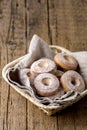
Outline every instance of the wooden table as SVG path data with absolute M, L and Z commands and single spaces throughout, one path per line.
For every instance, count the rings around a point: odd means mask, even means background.
M 15 60 L 17 58 L 26 54 L 29 44 L 30 41 L 32 37 L 35 33 L 39 35 L 41 37 L 49 44 L 54 44 L 62 46 L 72 51 L 76 51 L 85 50 L 87 51 L 87 0 L 0 0 L 0 100 L 0 130 L 87 130 L 87 96 L 71 107 L 70 107 L 51 117 L 48 116 L 41 111 L 35 106 L 19 94 L 13 89 L 2 79 L 1 74 L 2 69 L 4 65 L 11 61 Z

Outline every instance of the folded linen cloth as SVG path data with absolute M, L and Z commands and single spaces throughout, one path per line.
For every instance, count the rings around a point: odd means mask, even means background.
M 67 93 L 63 96 L 59 98 L 57 98 L 53 100 L 47 97 L 41 97 L 37 95 L 35 90 L 34 89 L 31 85 L 30 83 L 30 79 L 29 78 L 24 70 L 28 70 L 31 64 L 35 61 L 41 58 L 42 57 L 46 57 L 53 60 L 55 53 L 50 48 L 45 41 L 40 38 L 39 36 L 35 35 L 34 35 L 30 43 L 29 50 L 28 49 L 28 54 L 21 60 L 12 68 L 9 68 L 7 72 L 7 77 L 10 83 L 11 82 L 13 84 L 17 85 L 15 86 L 21 88 L 24 92 L 29 94 L 29 96 L 30 96 L 36 101 L 43 104 L 53 106 L 61 105 L 76 99 L 78 95 L 79 97 L 80 95 L 80 93 L 73 91 L 71 91 Z M 81 73 L 85 81 L 86 84 L 87 82 L 87 52 L 71 52 L 70 55 L 74 56 L 77 60 L 79 64 L 80 70 Z

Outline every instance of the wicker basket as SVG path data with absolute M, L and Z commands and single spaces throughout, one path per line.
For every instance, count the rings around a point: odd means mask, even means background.
M 75 99 L 65 104 L 56 106 L 47 106 L 37 102 L 38 101 L 33 100 L 33 98 L 31 97 L 21 89 L 8 81 L 6 74 L 6 71 L 10 68 L 15 66 L 13 65 L 16 65 L 20 60 L 26 56 L 27 55 L 23 56 L 11 62 L 4 67 L 2 71 L 2 75 L 5 81 L 19 93 L 34 104 L 39 108 L 41 109 L 46 113 L 48 114 L 46 115 L 51 115 L 69 106 L 73 104 L 74 103 L 75 103 L 79 100 L 86 95 L 87 95 L 87 89 L 80 94 L 80 96 L 79 96 Z M 55 52 L 59 52 L 68 53 L 66 54 L 72 53 L 70 51 L 62 47 L 58 46 L 50 46 Z

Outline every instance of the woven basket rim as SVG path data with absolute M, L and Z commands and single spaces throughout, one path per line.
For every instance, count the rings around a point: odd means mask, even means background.
M 34 104 L 40 108 L 44 110 L 60 109 L 61 109 L 61 106 L 64 107 L 63 108 L 67 106 L 70 106 L 68 101 L 68 104 L 64 104 L 63 106 L 62 105 L 60 106 L 61 105 L 56 106 L 48 106 L 50 105 L 47 106 L 43 104 L 39 103 L 34 100 L 33 99 L 33 98 L 29 96 L 29 95 L 24 93 L 23 90 L 19 89 L 21 88 L 16 88 L 18 87 L 9 82 L 6 76 L 6 72 L 8 69 L 8 68 L 12 67 L 16 64 L 23 58 L 29 54 L 25 54 L 25 55 L 11 62 L 4 66 L 4 67 L 2 71 L 2 76 L 7 83 L 19 93 Z M 54 49 L 61 50 L 61 52 L 69 54 L 71 51 L 69 51 L 69 50 L 64 48 L 60 46 L 54 45 L 50 45 L 50 48 Z M 76 102 L 86 95 L 87 95 L 87 89 L 85 90 L 81 93 L 81 97 L 78 97 L 78 100 L 77 98 L 75 102 L 75 100 L 71 102 L 70 100 L 70 104 L 72 104 Z

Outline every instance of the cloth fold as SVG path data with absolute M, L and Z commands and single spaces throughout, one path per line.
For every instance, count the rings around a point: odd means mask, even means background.
M 47 97 L 41 97 L 36 94 L 36 92 L 32 86 L 31 87 L 29 76 L 28 78 L 27 73 L 25 73 L 24 69 L 26 68 L 28 72 L 30 66 L 34 61 L 39 59 L 43 57 L 46 57 L 53 60 L 55 53 L 50 48 L 45 41 L 40 38 L 39 36 L 35 35 L 34 35 L 30 43 L 29 50 L 28 49 L 28 54 L 21 60 L 12 68 L 8 69 L 7 73 L 7 77 L 10 83 L 14 84 L 18 87 L 24 90 L 24 92 L 29 94 L 29 96 L 30 96 L 38 102 L 43 104 L 53 106 L 53 105 L 55 106 L 64 104 L 73 100 L 79 96 L 80 96 L 80 93 L 73 91 L 71 91 L 67 93 L 63 96 L 60 98 L 58 98 L 54 99 L 54 100 Z M 87 71 L 85 72 L 84 73 L 81 69 L 82 74 L 85 73 L 86 73 L 86 77 L 87 75 Z M 86 58 L 87 60 L 87 56 L 86 54 Z M 87 66 L 87 62 L 86 60 L 86 64 Z M 75 53 L 70 54 L 72 55 Z M 77 59 L 78 61 L 78 58 Z M 84 67 L 85 69 L 85 66 Z
M 18 68 L 22 69 L 23 68 L 29 67 L 34 61 L 41 58 L 42 57 L 46 57 L 50 59 L 54 59 L 53 58 L 55 54 L 49 47 L 45 41 L 38 36 L 36 35 L 34 35 L 30 43 L 30 45 L 28 51 L 28 55 L 26 55 L 24 59 L 22 59 L 18 64 L 17 63 L 15 67 Z

